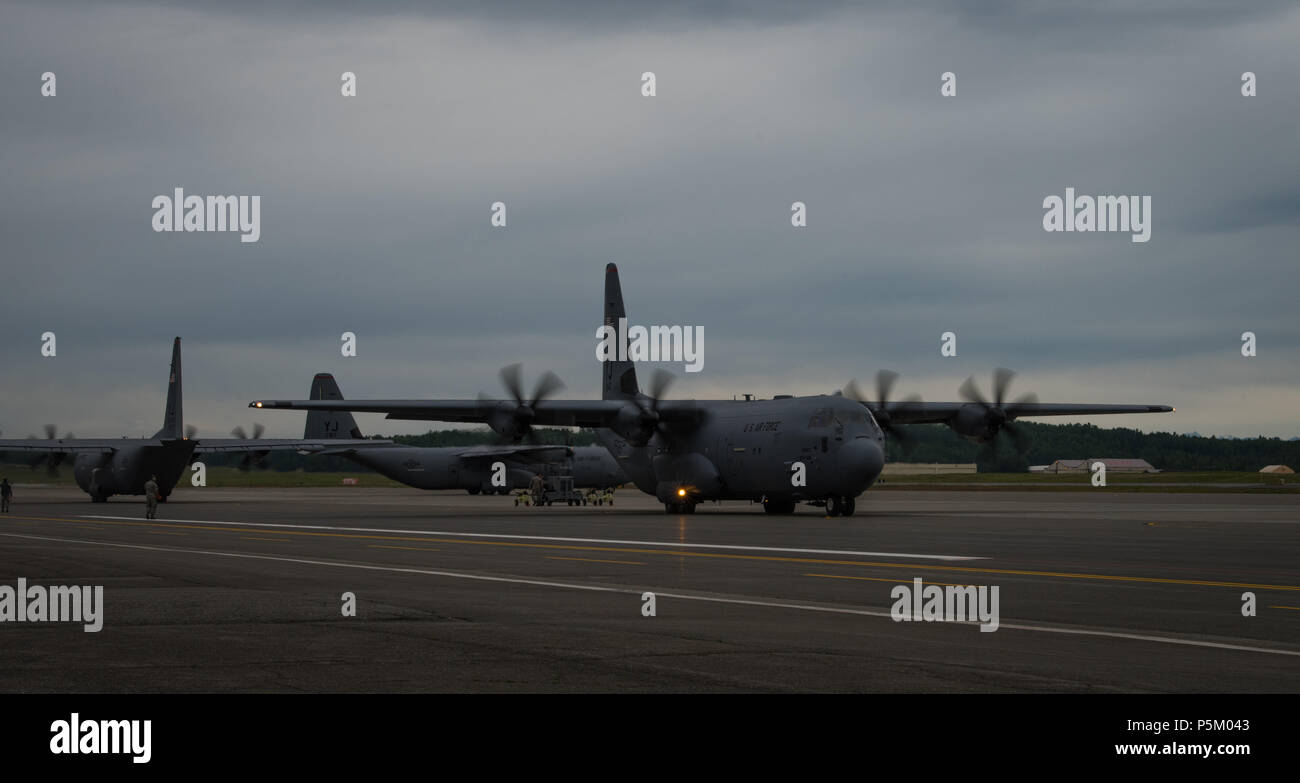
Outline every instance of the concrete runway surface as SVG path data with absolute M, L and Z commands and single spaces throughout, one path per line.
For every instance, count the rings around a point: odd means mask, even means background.
M 11 513 L 0 518 L 0 582 L 104 586 L 103 631 L 86 634 L 79 623 L 0 623 L 0 692 L 811 691 L 1300 692 L 1300 503 L 1284 495 L 890 491 L 864 494 L 853 518 L 832 518 L 805 506 L 793 517 L 770 517 L 748 503 L 705 504 L 692 516 L 666 515 L 652 497 L 621 490 L 614 507 L 515 507 L 511 498 L 399 489 L 226 489 L 181 487 L 148 523 L 139 497 L 94 504 L 79 490 L 20 488 Z M 927 584 L 999 586 L 1000 629 L 989 634 L 969 623 L 892 621 L 890 589 L 919 577 Z M 656 617 L 642 616 L 644 592 L 656 593 Z M 341 614 L 343 593 L 356 596 L 356 617 Z M 1256 596 L 1257 616 L 1241 614 L 1246 591 Z

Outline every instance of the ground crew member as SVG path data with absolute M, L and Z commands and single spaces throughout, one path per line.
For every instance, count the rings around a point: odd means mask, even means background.
M 155 519 L 159 496 L 159 489 L 155 475 L 151 475 L 144 488 L 146 497 L 146 519 Z
M 6 476 L 0 483 L 0 511 L 5 513 L 9 512 L 10 503 L 13 493 L 11 485 Z
M 535 505 L 541 505 L 544 491 L 544 480 L 541 474 L 537 473 L 530 482 L 529 488 Z

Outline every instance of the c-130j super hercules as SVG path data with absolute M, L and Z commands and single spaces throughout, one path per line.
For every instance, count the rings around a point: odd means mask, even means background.
M 163 427 L 150 438 L 118 438 L 80 439 L 69 436 L 61 439 L 55 437 L 53 427 L 47 428 L 48 439 L 0 440 L 0 452 L 25 452 L 39 454 L 33 468 L 44 462 L 51 473 L 71 454 L 76 483 L 96 502 L 103 502 L 113 495 L 141 495 L 150 476 L 156 476 L 160 501 L 165 501 L 196 456 L 211 453 L 244 453 L 246 464 L 276 450 L 316 451 L 348 445 L 370 445 L 392 441 L 354 440 L 282 440 L 260 439 L 260 424 L 250 439 L 237 427 L 235 438 L 195 439 L 194 428 L 183 425 L 181 338 L 175 337 L 173 347 Z
M 602 362 L 602 400 L 550 400 L 539 394 L 534 399 L 492 400 L 259 400 L 249 407 L 383 412 L 391 419 L 486 423 L 503 436 L 520 439 L 535 425 L 595 427 L 602 441 L 638 488 L 664 502 L 667 513 L 692 513 L 699 501 L 741 499 L 762 502 L 767 513 L 791 514 L 799 502 L 825 506 L 829 516 L 852 515 L 856 498 L 873 484 L 884 466 L 884 432 L 901 438 L 900 424 L 942 423 L 974 441 L 990 442 L 1003 432 L 1019 443 L 1022 436 L 1012 423 L 1016 417 L 1171 412 L 1169 405 L 1041 404 L 1030 394 L 1011 402 L 1003 400 L 1012 372 L 997 370 L 993 402 L 984 398 L 970 378 L 960 390 L 965 402 L 888 401 L 894 375 L 882 373 L 878 383 L 879 400 L 863 400 L 852 382 L 846 395 L 782 396 L 769 400 L 664 400 L 662 396 L 673 376 L 661 370 L 655 373 L 649 395 L 640 390 L 633 361 L 609 359 Z M 626 317 L 617 267 L 606 266 L 604 324 L 617 330 Z M 797 464 L 803 463 L 803 485 L 796 487 Z

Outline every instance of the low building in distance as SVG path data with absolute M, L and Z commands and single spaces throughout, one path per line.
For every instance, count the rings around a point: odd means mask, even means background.
M 1156 473 L 1160 471 L 1145 460 L 1128 458 L 1090 458 L 1081 460 L 1057 460 L 1048 465 L 1030 466 L 1030 472 L 1041 473 L 1086 473 L 1091 472 L 1091 466 L 1098 461 L 1105 465 L 1107 473 Z

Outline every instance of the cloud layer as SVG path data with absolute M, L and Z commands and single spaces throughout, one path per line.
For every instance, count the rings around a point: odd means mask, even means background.
M 1175 416 L 1098 420 L 1098 424 L 1237 435 L 1299 435 L 1300 320 L 1294 316 L 1300 208 L 1296 86 L 1300 10 L 1266 5 L 1043 6 L 1009 3 L 919 11 L 903 3 L 874 6 L 763 4 L 491 4 L 461 13 L 404 4 L 279 6 L 233 3 L 211 12 L 202 4 L 10 5 L 1 30 L 0 242 L 6 271 L 0 289 L 0 428 L 18 437 L 48 421 L 83 435 L 148 434 L 159 426 L 170 337 L 186 337 L 187 418 L 211 435 L 248 422 L 247 399 L 304 395 L 313 372 L 334 371 L 348 396 L 466 396 L 497 391 L 496 368 L 523 359 L 529 377 L 554 368 L 576 398 L 598 395 L 594 348 L 605 262 L 619 262 L 632 321 L 704 326 L 705 372 L 679 377 L 674 396 L 827 392 L 889 366 L 929 400 L 954 399 L 960 380 L 1004 364 L 1022 371 L 1016 387 L 1046 401 L 1172 403 Z M 262 240 L 242 245 L 236 235 L 153 233 L 151 199 L 177 186 L 197 194 L 262 195 Z M 1087 194 L 1149 194 L 1153 201 L 1152 241 L 1135 245 L 1124 235 L 1044 233 L 1041 201 L 1070 187 Z M 294 434 L 300 414 L 262 414 L 272 434 Z M 790 202 L 808 203 L 808 228 L 789 226 Z M 957 73 L 958 97 L 939 98 L 939 74 Z M 508 228 L 489 227 L 491 202 L 507 203 Z M 939 335 L 957 332 L 958 357 L 940 358 Z M 1240 74 L 1258 74 L 1259 97 L 1240 97 Z M 339 96 L 341 72 L 358 74 L 358 97 Z M 1240 334 L 1257 332 L 1259 356 L 1240 357 Z M 339 356 L 341 332 L 358 334 L 358 357 Z M 41 358 L 39 335 L 58 334 L 58 357 Z M 58 97 L 39 96 L 42 72 L 57 73 Z M 641 72 L 656 72 L 658 96 L 640 96 Z M 423 430 L 369 419 L 367 430 Z

